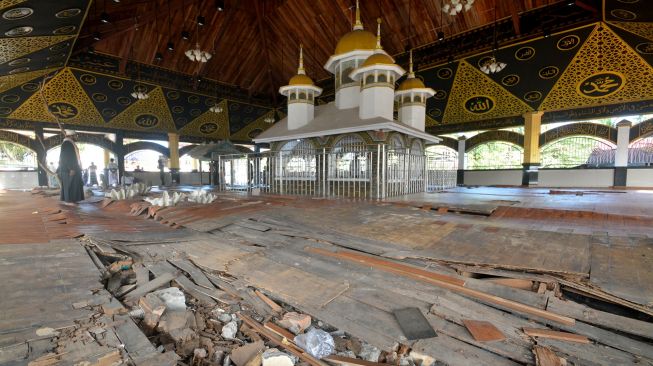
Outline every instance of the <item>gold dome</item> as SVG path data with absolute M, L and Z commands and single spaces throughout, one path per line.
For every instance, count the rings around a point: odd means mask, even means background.
M 383 53 L 375 53 L 367 58 L 361 67 L 365 67 L 375 65 L 394 65 L 394 63 L 393 59 L 389 56 Z
M 289 84 L 289 85 L 298 86 L 305 85 L 310 86 L 314 85 L 314 84 L 311 78 L 304 74 L 297 74 L 290 79 Z
M 335 54 L 338 55 L 357 50 L 371 50 L 375 49 L 376 41 L 376 37 L 371 32 L 360 29 L 356 29 L 344 35 L 338 42 L 335 50 Z
M 424 89 L 425 87 L 424 83 L 418 78 L 412 77 L 414 78 L 409 77 L 401 83 L 397 90 L 400 91 L 404 91 L 414 89 Z

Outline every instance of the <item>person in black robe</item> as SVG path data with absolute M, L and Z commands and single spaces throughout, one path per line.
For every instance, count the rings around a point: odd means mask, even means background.
M 71 137 L 66 137 L 62 143 L 61 148 L 58 171 L 58 174 L 62 184 L 60 197 L 61 201 L 68 203 L 75 203 L 84 200 L 84 183 L 82 179 L 82 171 L 79 159 L 79 154 L 76 145 Z

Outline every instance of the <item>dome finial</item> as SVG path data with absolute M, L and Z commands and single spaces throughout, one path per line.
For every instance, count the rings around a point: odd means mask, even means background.
M 363 25 L 361 21 L 360 15 L 359 0 L 356 0 L 355 20 L 355 24 L 354 25 L 353 30 L 360 30 L 364 29 Z
M 303 46 L 300 42 L 299 62 L 298 71 L 298 75 L 305 75 L 305 71 L 303 63 Z
M 378 50 L 382 49 L 381 42 L 381 22 L 382 22 L 381 18 L 377 18 L 377 38 L 376 49 Z
M 414 78 L 415 76 L 413 68 L 413 59 L 412 48 L 409 52 L 409 71 L 408 78 Z

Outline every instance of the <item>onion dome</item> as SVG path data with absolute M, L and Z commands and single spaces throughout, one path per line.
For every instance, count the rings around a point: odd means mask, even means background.
M 356 17 L 355 24 L 352 31 L 344 35 L 339 41 L 336 46 L 335 55 L 344 54 L 356 50 L 373 50 L 375 47 L 376 39 L 373 33 L 365 30 L 360 19 L 360 14 L 359 3 L 358 0 L 356 2 Z
M 402 91 L 414 89 L 423 89 L 427 87 L 424 84 L 421 79 L 415 77 L 415 74 L 413 70 L 413 66 L 412 49 L 410 52 L 409 73 L 407 77 L 400 85 L 396 91 Z

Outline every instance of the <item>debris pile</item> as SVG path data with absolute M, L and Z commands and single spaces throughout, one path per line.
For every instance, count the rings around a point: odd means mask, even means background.
M 152 206 L 167 207 L 175 206 L 185 197 L 185 193 L 175 192 L 170 196 L 167 191 L 164 191 L 161 197 L 155 198 L 148 197 L 143 200 L 150 203 Z
M 142 183 L 135 183 L 128 187 L 123 187 L 117 190 L 113 189 L 108 193 L 104 195 L 113 200 L 124 200 L 131 199 L 138 196 L 143 196 L 149 193 L 151 186 L 148 186 Z
M 138 255 L 114 243 L 115 251 L 107 249 L 109 240 L 99 247 L 94 239 L 89 246 L 96 263 L 101 263 L 100 269 L 107 290 L 118 299 L 101 307 L 103 317 L 130 318 L 137 325 L 159 355 L 169 355 L 164 358 L 156 358 L 160 365 L 173 365 L 180 361 L 187 365 L 290 366 L 301 363 L 317 366 L 324 366 L 324 360 L 340 365 L 363 362 L 396 361 L 408 366 L 407 349 L 400 351 L 399 346 L 390 354 L 312 318 L 288 305 L 281 305 L 259 290 L 247 287 L 239 288 L 233 284 L 234 279 L 220 274 L 207 273 L 187 259 L 161 261 L 144 265 Z M 129 354 L 130 345 L 124 344 Z

